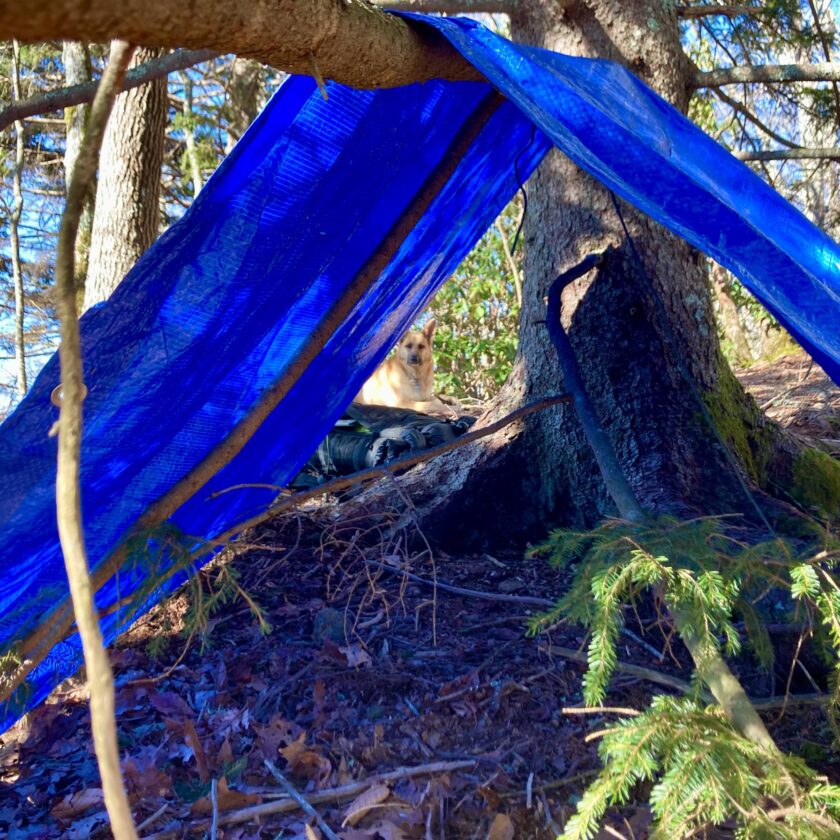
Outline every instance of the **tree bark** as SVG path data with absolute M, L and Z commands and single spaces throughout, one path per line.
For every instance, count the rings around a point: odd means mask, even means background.
M 88 187 L 79 222 L 79 228 L 75 246 L 75 281 L 77 297 L 77 304 L 80 309 L 83 304 L 85 280 L 87 273 L 92 229 L 96 182 L 94 177 Z M 64 159 L 65 189 L 69 186 L 84 134 L 89 108 L 88 104 L 81 104 L 66 108 L 64 113 L 66 142 Z M 85 44 L 67 41 L 63 43 L 62 58 L 67 86 L 91 83 L 91 71 L 89 50 Z
M 262 105 L 260 84 L 262 76 L 262 69 L 258 62 L 234 56 L 231 64 L 229 80 L 227 86 L 227 98 L 224 109 L 224 114 L 227 119 L 227 139 L 225 152 L 229 153 L 256 117 Z
M 106 299 L 158 235 L 160 182 L 167 108 L 166 83 L 163 78 L 128 92 L 118 98 L 106 131 L 102 149 L 84 301 L 85 309 Z M 132 62 L 133 66 L 158 57 L 159 51 L 138 48 Z
M 225 0 L 204 0 L 200 3 L 174 3 L 169 0 L 73 0 L 0 0 L 0 40 L 15 37 L 29 41 L 68 39 L 103 42 L 117 37 L 138 45 L 152 47 L 210 49 L 254 59 L 292 73 L 311 75 L 313 56 L 324 77 L 358 88 L 390 87 L 433 79 L 476 80 L 482 77 L 445 39 L 425 27 L 385 13 L 362 0 L 255 0 L 237 11 Z
M 23 210 L 22 178 L 24 163 L 25 137 L 23 121 L 15 121 L 15 155 L 12 179 L 14 204 L 9 219 L 9 229 L 15 308 L 15 363 L 18 396 L 23 397 L 27 390 L 27 380 L 24 335 L 25 303 L 20 248 L 19 228 Z M 17 101 L 21 100 L 20 77 L 20 50 L 18 42 L 13 40 L 11 76 L 13 98 Z
M 518 357 L 513 372 L 489 414 L 490 419 L 540 395 L 564 390 L 562 375 L 547 341 L 545 299 L 553 279 L 589 254 L 614 248 L 601 265 L 563 292 L 564 323 L 579 362 L 585 387 L 637 498 L 646 510 L 683 514 L 750 508 L 727 454 L 702 416 L 701 396 L 716 418 L 727 412 L 746 472 L 760 483 L 765 462 L 751 447 L 758 446 L 758 410 L 738 385 L 719 350 L 705 257 L 680 239 L 628 207 L 621 208 L 635 246 L 628 242 L 607 189 L 557 152 L 551 152 L 530 181 L 524 233 L 524 281 Z M 452 545 L 540 538 L 553 523 L 585 527 L 615 511 L 575 413 L 562 405 L 540 413 L 490 439 L 419 469 L 407 478 L 428 533 Z M 533 0 L 512 16 L 512 35 L 517 41 L 573 55 L 611 59 L 623 63 L 680 109 L 687 108 L 694 70 L 681 49 L 674 7 L 649 0 L 600 0 L 563 9 L 548 0 Z M 371 491 L 356 503 L 375 506 L 386 501 Z M 650 284 L 661 300 L 661 306 L 649 295 Z

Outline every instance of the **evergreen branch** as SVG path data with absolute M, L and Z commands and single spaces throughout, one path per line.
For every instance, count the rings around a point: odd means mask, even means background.
M 39 114 L 47 113 L 82 104 L 92 102 L 99 82 L 93 81 L 52 90 L 12 104 L 0 111 L 0 132 L 8 127 L 12 122 Z M 172 73 L 215 58 L 219 54 L 212 50 L 178 50 L 130 69 L 124 76 L 119 92 L 127 91 Z

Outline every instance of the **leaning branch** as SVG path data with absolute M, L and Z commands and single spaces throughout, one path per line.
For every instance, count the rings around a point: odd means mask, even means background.
M 726 68 L 707 71 L 696 71 L 692 85 L 695 89 L 704 88 L 716 88 L 732 84 L 751 83 L 778 83 L 840 81 L 840 62 L 824 62 L 811 64 L 761 65 Z
M 363 89 L 397 86 L 434 79 L 481 80 L 480 74 L 438 33 L 420 23 L 389 14 L 361 0 L 252 0 L 242 14 L 233 14 L 229 0 L 202 0 L 201 4 L 154 0 L 78 0 L 0 0 L 0 40 L 16 38 L 28 41 L 72 40 L 104 42 L 117 37 L 142 46 L 215 50 L 251 58 L 290 73 L 312 75 L 314 67 L 325 78 Z
M 47 113 L 82 104 L 92 102 L 99 82 L 95 81 L 52 90 L 12 104 L 0 111 L 0 132 L 8 127 L 12 122 L 39 114 Z M 200 50 L 179 50 L 135 67 L 127 72 L 121 85 L 120 92 L 129 90 L 172 73 L 211 59 L 219 55 L 215 51 L 206 49 Z
M 61 220 L 55 268 L 56 302 L 61 335 L 60 360 L 62 396 L 58 425 L 58 448 L 56 490 L 57 523 L 75 616 L 81 639 L 86 667 L 93 740 L 112 833 L 117 840 L 136 840 L 137 836 L 121 774 L 116 728 L 113 675 L 100 630 L 84 542 L 79 481 L 82 428 L 82 402 L 86 393 L 83 381 L 80 334 L 77 315 L 74 258 L 76 238 L 83 205 L 95 172 L 104 133 L 122 78 L 135 48 L 123 43 L 117 45 L 103 75 L 92 107 L 88 126 L 70 180 L 66 206 Z
M 753 113 L 741 103 L 726 94 L 721 90 L 716 90 L 715 94 L 719 99 L 739 113 L 746 119 L 770 137 L 785 146 L 791 149 L 797 149 L 799 146 L 776 132 L 768 126 Z

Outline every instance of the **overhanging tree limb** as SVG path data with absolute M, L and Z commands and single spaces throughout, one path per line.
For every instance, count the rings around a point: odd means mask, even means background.
M 441 36 L 426 26 L 386 13 L 362 0 L 254 0 L 236 11 L 227 0 L 203 0 L 200 5 L 159 0 L 72 0 L 0 0 L 0 39 L 18 38 L 27 41 L 72 40 L 104 42 L 116 37 L 143 46 L 215 50 L 222 53 L 232 52 L 292 73 L 312 75 L 313 57 L 322 76 L 359 89 L 391 87 L 434 79 L 481 80 L 480 74 Z
M 760 65 L 735 67 L 706 71 L 697 70 L 693 82 L 694 88 L 718 88 L 727 85 L 745 83 L 775 83 L 840 81 L 840 62 L 823 62 L 810 64 Z
M 8 127 L 13 121 L 90 102 L 93 100 L 98 85 L 95 81 L 56 89 L 12 104 L 0 111 L 0 132 Z M 179 50 L 131 69 L 125 75 L 120 92 L 126 91 L 174 72 L 214 58 L 219 54 L 212 50 Z

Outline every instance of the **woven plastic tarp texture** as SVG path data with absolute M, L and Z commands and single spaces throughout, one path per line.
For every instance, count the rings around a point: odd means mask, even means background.
M 327 102 L 310 79 L 294 76 L 284 84 L 182 218 L 141 258 L 110 299 L 81 318 L 86 384 L 81 475 L 84 523 L 90 564 L 95 567 L 123 540 L 139 516 L 213 449 L 287 367 L 441 160 L 454 138 L 495 86 L 508 99 L 487 122 L 446 184 L 372 286 L 244 449 L 170 519 L 174 530 L 200 540 L 213 537 L 269 504 L 272 490 L 242 488 L 211 499 L 213 492 L 244 483 L 285 484 L 301 467 L 399 335 L 408 328 L 553 144 L 611 189 L 733 270 L 835 379 L 840 382 L 840 248 L 759 179 L 622 67 L 514 45 L 470 20 L 423 18 L 440 30 L 489 82 L 434 82 L 389 90 L 357 91 L 329 82 Z M 58 359 L 51 359 L 14 413 L 0 427 L 0 565 L 0 648 L 21 637 L 68 592 L 53 511 L 56 441 L 47 435 L 58 414 L 49 397 L 59 380 Z M 83 662 L 79 638 L 75 635 L 54 645 L 0 717 L 1 732 Z M 104 612 L 142 587 L 150 567 L 138 560 L 97 593 L 97 604 Z M 147 609 L 185 579 L 181 572 L 143 596 Z M 126 614 L 117 608 L 101 620 L 108 642 L 122 629 Z M 166 539 L 163 532 L 150 538 L 152 550 Z

